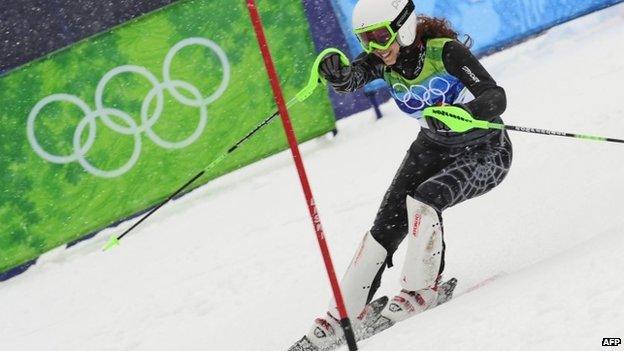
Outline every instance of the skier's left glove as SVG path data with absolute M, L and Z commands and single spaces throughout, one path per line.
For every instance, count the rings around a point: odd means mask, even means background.
M 342 84 L 348 81 L 351 77 L 351 66 L 345 66 L 342 64 L 340 55 L 333 53 L 323 59 L 319 67 L 319 72 L 324 79 L 333 84 Z
M 429 125 L 430 130 L 435 131 L 447 132 L 451 132 L 451 129 L 445 124 L 439 120 L 435 118 L 428 118 L 427 121 L 428 127 Z M 452 105 L 439 106 L 435 108 L 444 110 L 447 107 L 457 107 L 461 108 L 466 111 L 472 115 L 468 107 L 463 104 L 454 104 Z

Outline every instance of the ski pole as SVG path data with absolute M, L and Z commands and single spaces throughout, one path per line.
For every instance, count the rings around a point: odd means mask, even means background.
M 588 140 L 607 142 L 624 143 L 624 139 L 619 139 L 588 135 L 548 130 L 539 128 L 524 127 L 501 124 L 476 119 L 463 109 L 455 106 L 445 106 L 441 107 L 430 107 L 425 109 L 423 114 L 425 118 L 434 118 L 440 121 L 450 128 L 451 131 L 461 133 L 474 129 L 488 129 L 509 130 L 535 134 L 566 137 Z
M 275 117 L 279 115 L 279 109 L 259 124 L 251 131 L 237 142 L 224 153 L 215 159 L 206 167 L 195 175 L 183 185 L 164 200 L 144 215 L 134 224 L 120 235 L 111 237 L 103 249 L 105 251 L 119 245 L 121 239 L 133 230 L 140 224 L 152 215 L 162 207 L 186 189 L 195 181 L 224 160 L 227 156 L 233 152 L 242 144 L 249 139 L 260 130 L 271 122 Z M 308 83 L 302 90 L 297 93 L 295 97 L 288 102 L 285 107 L 289 108 L 298 102 L 302 102 L 311 96 L 315 90 L 322 81 L 318 72 L 318 68 L 322 59 L 329 53 L 338 53 L 341 57 L 342 63 L 349 64 L 348 58 L 339 49 L 330 48 L 321 52 L 317 57 L 313 65 Z
M 196 180 L 202 176 L 208 171 L 220 163 L 228 155 L 233 152 L 243 143 L 258 131 L 268 124 L 278 115 L 278 111 L 277 111 L 267 118 L 254 129 L 241 139 L 237 143 L 227 150 L 227 152 L 214 159 L 206 168 L 195 175 L 182 186 L 155 207 L 148 212 L 139 220 L 126 230 L 120 235 L 111 237 L 102 250 L 106 251 L 118 245 L 120 240 L 153 214 L 187 188 Z M 292 100 L 288 103 L 293 103 L 297 100 Z

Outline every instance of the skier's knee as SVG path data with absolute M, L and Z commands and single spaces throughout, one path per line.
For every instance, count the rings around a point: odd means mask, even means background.
M 429 182 L 425 182 L 418 187 L 415 192 L 413 198 L 418 201 L 431 207 L 437 212 L 440 213 L 450 205 L 452 201 L 452 197 L 450 196 L 449 191 L 445 189 L 440 185 L 435 183 Z
M 398 248 L 405 236 L 406 226 L 400 226 L 400 228 L 392 227 L 380 228 L 376 226 L 373 226 L 370 231 L 371 235 L 380 245 L 384 247 L 388 254 L 388 257 L 391 257 Z

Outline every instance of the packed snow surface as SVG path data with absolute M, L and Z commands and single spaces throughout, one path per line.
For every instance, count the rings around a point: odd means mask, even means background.
M 162 209 L 113 250 L 104 254 L 100 249 L 111 235 L 117 235 L 132 222 L 107 230 L 73 249 L 50 252 L 25 274 L 0 284 L 0 350 L 286 350 L 327 307 L 330 289 L 290 154 L 285 152 L 212 182 Z M 488 194 L 445 211 L 447 254 L 446 276 L 460 279 L 455 300 L 407 321 L 360 345 L 362 350 L 603 350 L 602 337 L 624 337 L 624 217 L 621 212 L 624 195 L 624 145 L 518 133 L 513 133 L 514 163 L 506 182 Z M 624 101 L 621 87 L 624 76 L 624 4 L 563 25 L 523 44 L 487 58 L 482 62 L 508 93 L 509 108 L 503 117 L 508 124 L 624 138 Z M 302 145 L 305 161 L 338 273 L 342 274 L 364 233 L 369 229 L 383 195 L 407 149 L 418 132 L 418 124 L 389 103 L 381 106 L 386 117 L 376 122 L 371 110 L 339 122 L 339 136 L 319 139 Z M 386 272 L 380 294 L 398 293 L 398 267 Z M 485 280 L 490 281 L 476 290 L 471 288 Z M 400 268 L 403 251 L 394 260 Z

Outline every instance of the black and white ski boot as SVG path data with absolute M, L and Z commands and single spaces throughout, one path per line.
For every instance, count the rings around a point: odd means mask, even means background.
M 317 318 L 308 334 L 301 339 L 290 348 L 289 351 L 328 351 L 336 348 L 345 343 L 344 333 L 342 329 L 339 321 L 328 313 L 327 312 L 325 318 Z

